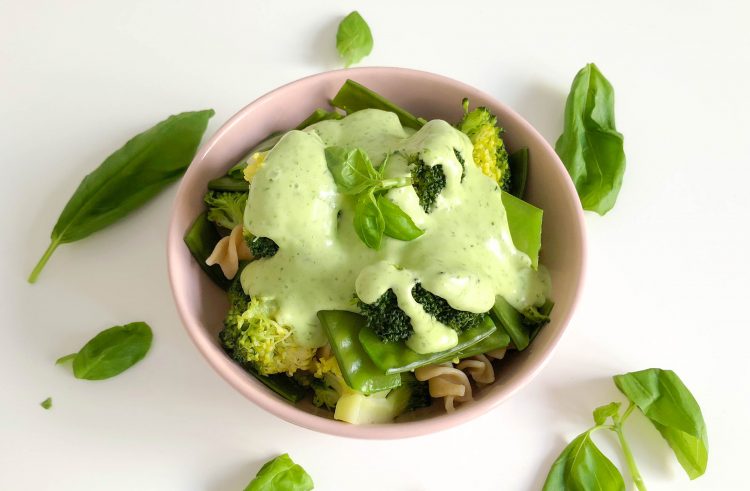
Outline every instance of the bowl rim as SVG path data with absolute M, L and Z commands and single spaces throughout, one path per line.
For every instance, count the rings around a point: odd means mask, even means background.
M 340 69 L 313 74 L 285 84 L 264 94 L 240 109 L 217 130 L 199 149 L 179 185 L 172 208 L 167 240 L 167 258 L 170 287 L 179 316 L 186 331 L 206 361 L 220 376 L 245 397 L 266 411 L 290 423 L 316 431 L 337 436 L 362 439 L 396 439 L 420 436 L 448 429 L 472 420 L 488 412 L 507 400 L 529 384 L 549 362 L 568 326 L 582 293 L 587 270 L 587 248 L 584 213 L 571 179 L 564 180 L 568 195 L 576 196 L 574 221 L 578 224 L 577 231 L 580 248 L 580 267 L 577 286 L 571 298 L 571 307 L 563 318 L 559 319 L 560 326 L 539 361 L 508 384 L 506 390 L 492 397 L 486 397 L 454 412 L 423 420 L 371 425 L 354 425 L 315 415 L 295 406 L 279 397 L 257 380 L 251 380 L 256 384 L 249 385 L 244 378 L 234 377 L 216 365 L 213 359 L 218 348 L 200 322 L 190 316 L 186 298 L 181 293 L 180 286 L 176 284 L 175 271 L 179 268 L 177 248 L 184 247 L 183 239 L 184 231 L 179 229 L 178 211 L 190 176 L 195 167 L 199 166 L 206 156 L 243 117 L 248 112 L 261 105 L 293 86 L 313 85 L 338 77 L 354 78 L 358 75 L 379 74 L 396 74 L 420 77 L 427 82 L 438 82 L 452 86 L 470 96 L 475 95 L 488 100 L 515 119 L 518 124 L 548 152 L 554 155 L 554 165 L 567 176 L 567 171 L 549 143 L 530 123 L 508 106 L 487 93 L 455 79 L 426 71 L 396 67 L 375 66 Z

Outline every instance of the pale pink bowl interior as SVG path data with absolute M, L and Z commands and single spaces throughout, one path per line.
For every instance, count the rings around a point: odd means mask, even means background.
M 399 68 L 358 68 L 323 73 L 292 82 L 254 101 L 236 114 L 201 148 L 183 179 L 177 194 L 168 236 L 168 261 L 170 281 L 178 311 L 189 334 L 209 363 L 223 378 L 254 403 L 289 422 L 318 431 L 347 437 L 385 439 L 415 436 L 445 429 L 470 420 L 498 405 L 531 381 L 549 359 L 571 318 L 581 290 L 585 263 L 585 242 L 583 214 L 574 188 L 565 169 L 552 148 L 532 126 L 512 110 L 483 92 L 460 82 L 431 73 Z M 347 78 L 356 80 L 424 118 L 456 121 L 461 117 L 461 98 L 469 97 L 473 105 L 485 105 L 495 113 L 505 130 L 506 143 L 511 150 L 526 146 L 530 151 L 530 170 L 526 199 L 544 210 L 543 246 L 542 261 L 551 273 L 553 285 L 552 297 L 556 303 L 550 324 L 545 327 L 526 351 L 502 361 L 496 382 L 480 391 L 473 403 L 465 404 L 453 414 L 444 414 L 438 401 L 431 410 L 418 412 L 408 421 L 382 425 L 355 426 L 333 420 L 329 414 L 307 403 L 294 406 L 277 396 L 231 361 L 219 346 L 217 338 L 227 306 L 225 295 L 200 269 L 183 243 L 182 237 L 195 218 L 204 208 L 202 200 L 208 180 L 220 176 L 255 144 L 273 131 L 291 129 L 318 107 L 329 108 L 328 102 Z

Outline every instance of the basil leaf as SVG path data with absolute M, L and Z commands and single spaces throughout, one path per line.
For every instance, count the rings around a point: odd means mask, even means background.
M 244 491 L 309 491 L 313 489 L 314 485 L 311 478 L 302 467 L 294 463 L 288 454 L 283 454 L 266 463 L 260 470 L 255 477 L 244 489 Z
M 374 186 L 379 178 L 378 172 L 374 168 L 369 158 L 363 150 L 357 149 L 349 151 L 341 147 L 333 147 L 325 148 L 325 154 L 327 166 L 333 177 L 340 192 L 344 194 L 354 195 L 362 192 L 369 187 Z
M 193 158 L 209 120 L 214 114 L 213 109 L 195 112 L 187 112 L 172 116 L 133 138 L 112 154 L 97 168 L 83 179 L 63 210 L 51 233 L 51 243 L 27 280 L 33 284 L 58 245 L 79 240 L 111 224 L 142 205 L 183 174 Z
M 708 442 L 707 431 L 700 407 L 692 394 L 673 371 L 653 368 L 615 376 L 614 381 L 619 390 L 643 412 L 661 434 L 673 450 L 678 460 L 692 480 L 705 473 L 708 456 Z
M 347 67 L 358 62 L 372 51 L 373 45 L 373 38 L 369 26 L 357 11 L 353 11 L 344 18 L 339 24 L 336 37 L 336 47 L 340 56 Z
M 606 491 L 625 491 L 625 486 L 622 476 L 618 470 L 612 463 L 596 446 L 590 438 L 591 431 L 587 431 L 576 438 L 565 448 L 551 468 L 543 487 L 543 491 L 553 491 L 576 490 L 585 491 L 589 490 Z
M 593 418 L 597 426 L 598 425 L 603 425 L 608 418 L 613 418 L 619 414 L 621 403 L 617 402 L 611 402 L 611 403 L 596 408 L 593 412 Z
M 110 378 L 126 370 L 142 359 L 150 349 L 153 335 L 149 326 L 143 322 L 136 322 L 121 326 L 115 326 L 101 332 L 85 344 L 73 359 L 73 370 L 75 378 L 91 380 L 100 380 Z M 73 354 L 59 359 L 58 363 L 65 361 Z
M 40 406 L 46 410 L 49 410 L 52 406 L 52 399 L 49 397 L 40 403 Z
M 377 197 L 377 204 L 383 216 L 385 224 L 384 234 L 395 239 L 406 241 L 410 241 L 422 235 L 424 231 L 417 227 L 409 215 L 402 210 L 399 206 L 391 201 L 383 195 Z
M 583 208 L 603 215 L 614 207 L 621 186 L 626 162 L 623 146 L 623 135 L 616 131 L 614 109 L 614 88 L 594 64 L 590 63 L 578 72 L 573 82 L 565 105 L 564 129 L 555 146 L 556 151 L 565 165 L 577 189 Z
M 357 234 L 367 247 L 378 250 L 381 244 L 383 233 L 384 235 L 385 224 L 383 216 L 379 208 L 372 192 L 361 194 L 357 199 L 354 212 L 354 227 Z

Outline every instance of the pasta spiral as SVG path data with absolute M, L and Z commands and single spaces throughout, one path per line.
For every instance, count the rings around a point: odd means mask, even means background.
M 445 364 L 432 365 L 415 369 L 415 377 L 420 381 L 428 381 L 430 395 L 434 398 L 444 398 L 445 409 L 449 413 L 455 411 L 455 402 L 465 402 L 473 400 L 471 384 L 466 374 L 462 371 L 456 368 L 450 363 L 443 363 Z
M 493 383 L 495 380 L 495 375 L 493 366 L 489 359 L 484 355 L 480 354 L 460 361 L 455 367 L 459 370 L 463 370 L 469 373 L 474 381 L 478 384 L 484 385 Z
M 210 256 L 206 260 L 206 264 L 210 266 L 215 264 L 219 265 L 225 277 L 232 280 L 238 272 L 240 260 L 248 260 L 254 258 L 243 237 L 243 228 L 241 224 L 234 227 L 229 235 L 219 240 Z

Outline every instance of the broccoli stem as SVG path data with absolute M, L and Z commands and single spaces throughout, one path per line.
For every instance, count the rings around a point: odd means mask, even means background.
M 411 185 L 412 181 L 411 177 L 400 177 L 402 178 L 397 178 L 383 179 L 380 183 L 379 188 L 383 190 L 388 190 L 393 188 L 397 188 Z
M 59 239 L 52 239 L 50 244 L 28 278 L 28 282 L 32 284 L 36 282 L 40 273 L 56 249 L 61 243 Z

